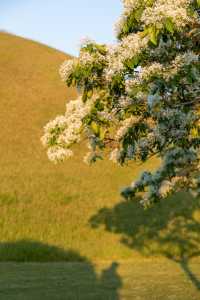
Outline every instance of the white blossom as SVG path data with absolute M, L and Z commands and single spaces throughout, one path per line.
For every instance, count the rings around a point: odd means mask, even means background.
M 131 34 L 124 38 L 122 40 L 118 45 L 112 45 L 107 48 L 107 59 L 108 65 L 105 71 L 105 76 L 107 80 L 107 81 L 111 81 L 114 75 L 118 74 L 124 71 L 125 69 L 125 62 L 140 54 L 147 46 L 149 41 L 149 37 L 143 37 L 140 32 L 139 33 L 135 33 Z
M 120 159 L 121 155 L 121 153 L 120 149 L 116 148 L 110 153 L 110 160 L 114 162 L 114 163 L 118 163 Z
M 64 61 L 60 67 L 59 72 L 60 76 L 62 80 L 63 81 L 67 81 L 67 80 L 69 77 L 73 72 L 76 66 L 76 61 L 75 59 L 72 59 Z
M 126 92 L 131 95 L 132 89 L 136 87 L 151 79 L 153 77 L 163 77 L 164 79 L 168 79 L 174 76 L 179 72 L 182 67 L 189 65 L 193 63 L 198 62 L 199 56 L 193 52 L 191 51 L 187 51 L 186 53 L 180 54 L 177 55 L 174 60 L 171 61 L 170 65 L 166 65 L 155 62 L 147 66 L 141 68 L 140 72 L 137 73 L 134 78 L 126 80 Z
M 95 153 L 91 151 L 92 152 L 88 152 L 85 156 L 84 155 L 83 162 L 89 165 L 92 163 L 96 155 Z
M 105 147 L 111 148 L 110 160 L 122 164 L 134 158 L 143 161 L 154 155 L 158 155 L 162 161 L 161 166 L 154 172 L 144 172 L 138 180 L 125 190 L 123 195 L 129 200 L 139 193 L 143 198 L 142 204 L 147 206 L 167 196 L 171 193 L 183 187 L 187 187 L 200 193 L 200 179 L 192 183 L 190 179 L 200 171 L 199 126 L 199 77 L 198 28 L 200 21 L 197 17 L 196 8 L 196 2 L 189 0 L 123 0 L 124 8 L 123 13 L 118 24 L 118 37 L 120 41 L 106 47 L 89 40 L 84 41 L 80 50 L 79 58 L 64 62 L 60 69 L 61 78 L 68 83 L 74 83 L 84 91 L 83 98 L 67 103 L 65 114 L 56 118 L 48 123 L 44 128 L 44 134 L 41 140 L 47 151 L 50 160 L 55 162 L 62 161 L 74 153 L 68 149 L 81 140 L 82 135 L 88 139 L 89 153 L 83 158 L 86 163 L 94 162 L 101 157 Z
M 171 20 L 176 27 L 179 28 L 184 27 L 191 19 L 188 14 L 188 6 L 191 1 L 189 0 L 157 0 L 153 6 L 151 7 L 147 7 L 144 11 L 141 20 L 146 26 L 151 25 L 155 25 L 158 27 L 162 28 L 164 24 L 167 19 Z
M 199 56 L 193 52 L 192 51 L 188 51 L 182 54 L 178 54 L 172 62 L 171 60 L 170 66 L 165 68 L 163 73 L 163 77 L 168 80 L 169 79 L 173 77 L 185 66 L 187 66 L 193 63 L 194 63 L 198 62 Z
M 173 188 L 173 184 L 168 180 L 164 180 L 161 185 L 158 191 L 159 196 L 163 198 L 165 198 L 169 193 L 172 189 Z
M 121 126 L 116 133 L 116 140 L 120 141 L 126 134 L 128 132 L 129 128 L 131 128 L 134 124 L 138 123 L 139 119 L 139 117 L 135 116 L 131 116 L 131 117 L 126 119 L 123 121 Z
M 80 51 L 79 62 L 82 67 L 86 66 L 90 66 L 94 64 L 99 64 L 105 61 L 105 56 L 99 53 L 100 52 L 91 53 L 87 51 L 83 50 Z
M 47 153 L 49 160 L 55 163 L 60 162 L 62 162 L 67 158 L 71 157 L 73 154 L 73 152 L 69 149 L 65 149 L 61 147 L 57 146 L 52 146 L 54 147 L 50 147 L 47 151 Z
M 119 105 L 121 108 L 125 108 L 133 104 L 133 99 L 130 99 L 132 98 L 125 96 L 123 96 L 119 98 Z
M 127 21 L 128 17 L 130 16 L 132 12 L 140 8 L 141 10 L 141 7 L 145 7 L 149 5 L 150 3 L 150 1 L 148 0 L 122 0 L 124 9 L 123 12 L 120 17 L 118 21 L 116 22 L 115 27 L 115 31 L 117 35 L 120 33 L 123 27 Z
M 72 155 L 72 151 L 68 149 L 71 145 L 80 141 L 81 135 L 81 130 L 83 125 L 82 122 L 83 118 L 89 113 L 91 106 L 91 102 L 87 102 L 85 105 L 82 101 L 80 97 L 79 99 L 68 102 L 66 106 L 66 112 L 64 116 L 59 116 L 54 119 L 47 124 L 44 128 L 44 134 L 41 139 L 42 145 L 48 148 L 47 153 L 50 160 L 54 161 L 58 160 L 59 161 L 63 161 L 65 157 L 66 159 Z

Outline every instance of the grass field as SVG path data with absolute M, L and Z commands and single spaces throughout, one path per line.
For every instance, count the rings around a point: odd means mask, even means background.
M 189 280 L 178 266 L 168 261 L 162 260 L 151 262 L 153 261 L 143 261 L 111 263 L 105 262 L 94 264 L 88 262 L 80 263 L 45 263 L 41 264 L 35 263 L 4 263 L 0 264 L 0 270 L 1 274 L 0 281 L 0 299 L 7 300 L 91 300 L 158 300 L 162 299 L 167 300 L 199 300 L 200 290 L 200 281 L 193 281 Z M 200 276 L 200 269 L 196 262 L 192 262 L 190 266 L 193 270 L 192 276 Z
M 76 98 L 75 90 L 66 88 L 58 76 L 58 68 L 67 55 L 43 45 L 4 33 L 0 33 L 0 120 L 1 124 L 0 139 L 0 259 L 1 274 L 0 283 L 0 299 L 91 299 L 200 299 L 199 274 L 198 270 L 200 251 L 200 200 L 195 200 L 183 192 L 145 212 L 136 200 L 132 202 L 126 202 L 119 197 L 120 188 L 128 184 L 146 168 L 153 169 L 159 163 L 156 158 L 143 165 L 134 164 L 124 168 L 119 167 L 106 160 L 90 167 L 83 163 L 84 145 L 76 146 L 76 156 L 62 165 L 54 165 L 48 161 L 45 152 L 40 143 L 43 125 L 50 119 L 64 112 L 66 100 Z M 107 270 L 107 279 L 100 279 L 103 275 L 97 275 L 100 267 Z M 113 274 L 110 270 L 120 270 L 116 278 L 116 283 L 112 283 Z M 91 289 L 89 277 L 95 288 Z M 76 293 L 79 293 L 86 298 L 80 298 Z M 60 265 L 60 261 L 71 262 Z M 58 288 L 61 294 L 55 293 Z M 20 264 L 15 262 L 26 262 Z

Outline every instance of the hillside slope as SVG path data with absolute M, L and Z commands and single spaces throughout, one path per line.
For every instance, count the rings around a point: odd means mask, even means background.
M 76 146 L 77 155 L 72 159 L 61 165 L 54 165 L 48 161 L 46 154 L 40 143 L 43 125 L 51 118 L 64 112 L 66 100 L 76 98 L 76 90 L 67 88 L 60 80 L 58 73 L 58 68 L 67 55 L 43 45 L 11 35 L 4 33 L 0 33 L 0 139 L 1 143 L 0 148 L 0 260 L 31 260 L 30 255 L 26 253 L 27 243 L 34 241 L 60 247 L 66 251 L 71 249 L 90 259 L 102 260 L 107 259 L 114 260 L 137 258 L 141 259 L 142 255 L 159 255 L 170 257 L 179 257 L 183 254 L 189 257 L 198 252 L 200 243 L 198 234 L 200 226 L 199 219 L 199 201 L 195 202 L 186 194 L 182 194 L 147 211 L 142 210 L 138 203 L 121 202 L 119 195 L 120 188 L 136 178 L 147 167 L 152 168 L 158 163 L 155 159 L 144 165 L 134 165 L 124 168 L 118 167 L 108 161 L 99 162 L 95 166 L 89 167 L 82 162 L 83 146 Z M 6 242 L 23 241 L 13 246 L 8 248 Z M 42 261 L 42 251 L 39 260 Z
M 66 88 L 59 78 L 58 69 L 60 65 L 68 56 L 65 54 L 35 42 L 5 33 L 0 33 L 0 133 L 1 144 L 0 149 L 0 231 L 1 242 L 22 239 L 37 240 L 66 248 L 71 247 L 77 250 L 82 249 L 85 255 L 93 242 L 95 232 L 87 224 L 91 213 L 96 213 L 95 208 L 101 207 L 101 199 L 105 205 L 108 198 L 114 199 L 113 195 L 118 195 L 118 191 L 120 178 L 113 172 L 116 168 L 112 166 L 110 170 L 105 170 L 105 164 L 98 167 L 90 168 L 82 163 L 81 147 L 77 148 L 78 155 L 64 164 L 56 166 L 49 162 L 40 142 L 43 127 L 48 120 L 65 111 L 65 101 L 77 97 L 74 89 Z M 96 250 L 91 249 L 95 257 L 99 244 Z M 123 171 L 122 176 L 128 172 Z M 109 178 L 113 173 L 113 179 Z M 101 177 L 101 181 L 96 180 Z

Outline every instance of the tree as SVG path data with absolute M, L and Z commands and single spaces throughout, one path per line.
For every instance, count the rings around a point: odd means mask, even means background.
M 102 158 L 105 149 L 109 149 L 111 160 L 122 165 L 132 160 L 140 160 L 144 162 L 153 155 L 158 155 L 162 162 L 159 168 L 153 173 L 144 172 L 138 180 L 122 191 L 123 197 L 130 199 L 142 192 L 142 205 L 148 206 L 160 200 L 170 194 L 184 187 L 197 196 L 200 194 L 200 62 L 200 19 L 198 14 L 200 6 L 200 0 L 123 0 L 124 10 L 116 27 L 118 42 L 113 45 L 100 45 L 90 40 L 84 41 L 81 47 L 79 57 L 63 63 L 60 69 L 61 78 L 70 86 L 77 86 L 81 91 L 81 95 L 77 100 L 67 103 L 65 115 L 59 116 L 45 126 L 42 142 L 47 149 L 48 158 L 54 162 L 62 161 L 73 154 L 71 146 L 83 139 L 87 138 L 89 151 L 83 160 L 90 163 Z

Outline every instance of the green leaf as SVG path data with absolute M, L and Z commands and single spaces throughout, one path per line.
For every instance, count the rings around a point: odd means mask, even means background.
M 190 75 L 191 79 L 197 81 L 199 78 L 199 74 L 196 68 L 194 67 L 192 67 L 190 73 Z
M 143 7 L 142 7 L 138 9 L 134 12 L 134 16 L 137 22 L 138 21 L 139 22 L 141 18 L 143 11 Z
M 165 23 L 165 27 L 167 30 L 168 31 L 171 33 L 174 33 L 174 25 L 171 19 L 169 18 L 168 18 Z
M 141 32 L 141 37 L 144 37 L 148 35 L 149 33 L 149 28 L 145 28 L 143 32 Z
M 100 128 L 100 132 L 99 136 L 101 140 L 104 140 L 106 132 L 106 130 L 102 128 Z
M 87 100 L 87 91 L 84 91 L 84 92 L 82 96 L 82 101 L 85 103 Z
M 87 98 L 91 98 L 93 94 L 93 91 L 92 90 L 88 90 L 87 94 Z
M 98 136 L 100 131 L 99 125 L 94 122 L 92 122 L 91 125 L 92 131 L 93 129 L 94 134 Z
M 156 28 L 157 27 L 153 26 L 149 28 L 150 41 L 156 46 L 157 44 L 157 39 L 159 32 Z

